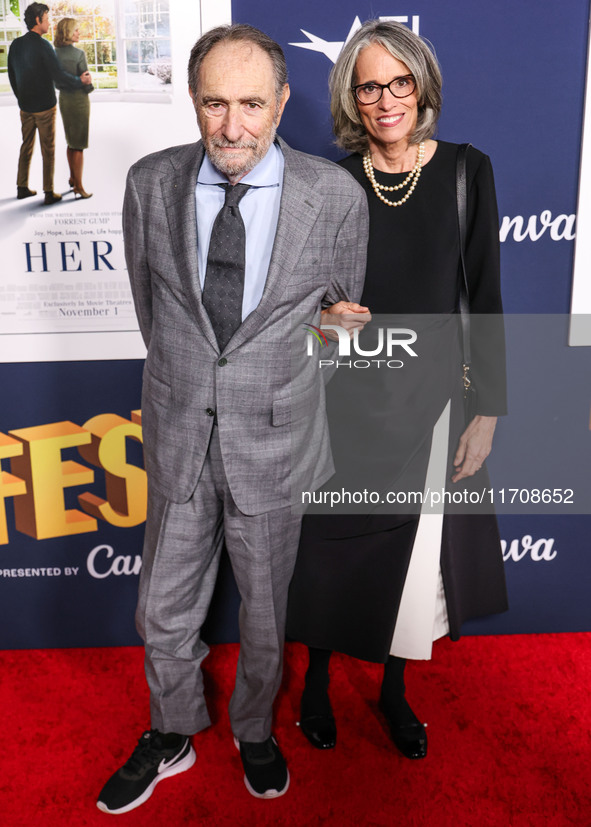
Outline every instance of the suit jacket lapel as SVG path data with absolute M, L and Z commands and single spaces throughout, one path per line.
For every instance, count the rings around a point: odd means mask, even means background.
M 161 188 L 169 226 L 172 247 L 185 294 L 199 322 L 204 335 L 217 352 L 219 348 L 211 323 L 202 303 L 198 263 L 198 242 L 195 191 L 198 173 L 204 154 L 203 145 L 201 141 L 185 148 L 177 155 L 171 157 L 171 162 L 175 168 L 173 172 L 161 180 Z
M 279 138 L 279 143 L 285 158 L 284 176 L 280 209 L 274 245 L 265 286 L 261 300 L 257 308 L 247 317 L 227 346 L 227 350 L 231 351 L 253 336 L 275 308 L 282 294 L 291 281 L 294 269 L 302 254 L 310 233 L 323 206 L 324 197 L 312 189 L 317 181 L 317 176 L 283 140 Z

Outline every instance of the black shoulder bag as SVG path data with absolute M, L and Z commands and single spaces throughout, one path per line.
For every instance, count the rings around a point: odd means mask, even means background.
M 458 147 L 456 169 L 456 193 L 460 248 L 461 273 L 459 295 L 459 300 L 462 334 L 463 360 L 463 376 L 464 402 L 466 421 L 469 422 L 475 416 L 476 410 L 477 393 L 471 374 L 470 319 L 469 292 L 465 260 L 467 229 L 467 179 L 466 162 L 467 152 L 471 144 L 463 144 Z

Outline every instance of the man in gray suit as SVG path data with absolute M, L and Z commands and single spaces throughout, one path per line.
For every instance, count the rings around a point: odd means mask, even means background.
M 193 47 L 189 67 L 189 85 L 202 137 L 199 143 L 171 148 L 139 160 L 129 172 L 124 208 L 125 250 L 138 318 L 147 349 L 142 404 L 145 458 L 149 484 L 149 500 L 137 619 L 145 643 L 147 680 L 150 688 L 152 729 L 144 733 L 128 762 L 112 776 L 99 797 L 98 808 L 111 813 L 126 812 L 147 800 L 159 780 L 190 768 L 196 757 L 188 737 L 209 725 L 200 665 L 208 650 L 199 633 L 209 607 L 224 539 L 240 594 L 240 653 L 229 713 L 249 792 L 260 798 L 278 797 L 288 789 L 289 773 L 272 731 L 272 705 L 281 681 L 287 591 L 298 545 L 301 516 L 291 509 L 293 480 L 312 491 L 333 473 L 323 402 L 323 382 L 314 359 L 302 360 L 292 369 L 291 331 L 305 321 L 319 324 L 321 308 L 335 305 L 333 313 L 363 312 L 358 304 L 338 300 L 361 295 L 367 242 L 366 196 L 348 173 L 328 161 L 294 151 L 274 135 L 289 93 L 284 55 L 277 43 L 249 25 L 235 25 L 210 30 Z

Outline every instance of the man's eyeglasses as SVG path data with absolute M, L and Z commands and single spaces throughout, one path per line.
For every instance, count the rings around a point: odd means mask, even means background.
M 384 89 L 388 88 L 391 94 L 397 98 L 404 98 L 411 95 L 417 86 L 413 75 L 398 76 L 387 84 L 379 84 L 375 82 L 370 82 L 352 87 L 352 90 L 358 102 L 363 105 L 373 104 L 378 102 L 382 97 Z

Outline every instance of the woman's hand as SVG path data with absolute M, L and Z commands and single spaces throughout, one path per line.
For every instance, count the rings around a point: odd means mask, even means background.
M 335 304 L 321 311 L 321 325 L 332 325 L 339 326 L 348 331 L 350 339 L 352 338 L 355 329 L 362 329 L 372 318 L 368 308 L 354 302 L 340 301 Z M 329 330 L 324 331 L 327 338 L 336 341 L 338 340 L 338 335 L 335 331 Z
M 481 468 L 483 463 L 491 451 L 494 432 L 497 421 L 497 416 L 488 416 L 476 415 L 472 420 L 460 438 L 457 451 L 454 460 L 454 467 L 456 472 L 452 478 L 454 483 L 473 475 Z

